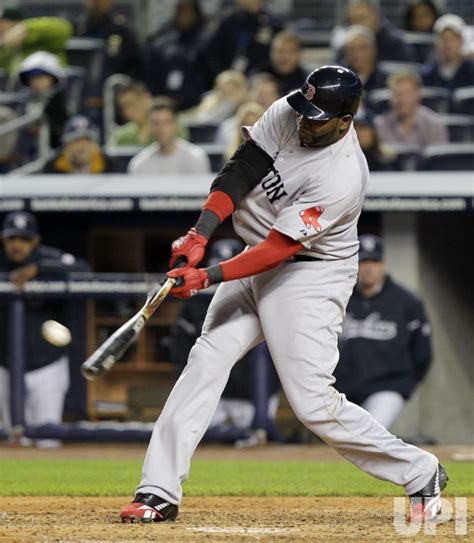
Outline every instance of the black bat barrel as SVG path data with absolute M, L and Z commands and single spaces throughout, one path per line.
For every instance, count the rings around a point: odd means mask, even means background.
M 144 326 L 146 321 L 145 317 L 140 312 L 123 325 L 109 338 L 82 364 L 81 371 L 83 376 L 89 380 L 94 380 L 110 369 L 136 339 L 138 335 Z

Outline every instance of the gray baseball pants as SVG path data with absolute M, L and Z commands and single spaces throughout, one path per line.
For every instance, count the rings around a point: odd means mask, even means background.
M 403 486 L 407 494 L 415 493 L 427 484 L 436 470 L 439 461 L 434 455 L 405 443 L 391 434 L 366 411 L 350 402 L 332 386 L 334 382 L 333 372 L 338 360 L 337 342 L 348 301 L 356 281 L 357 261 L 356 257 L 338 261 L 286 262 L 267 272 L 248 278 L 220 284 L 209 308 L 201 336 L 191 350 L 187 365 L 172 391 L 155 426 L 145 459 L 141 480 L 136 492 L 155 494 L 176 505 L 182 499 L 182 484 L 188 477 L 192 455 L 210 422 L 233 366 L 242 355 L 265 338 L 286 395 L 296 415 L 307 427 L 348 460 L 375 477 Z

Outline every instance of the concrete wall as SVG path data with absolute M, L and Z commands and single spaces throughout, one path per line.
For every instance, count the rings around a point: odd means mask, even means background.
M 383 228 L 386 247 L 388 268 L 393 277 L 420 294 L 424 300 L 433 328 L 434 359 L 428 374 L 404 409 L 400 417 L 391 430 L 404 437 L 421 436 L 434 438 L 438 443 L 451 444 L 459 443 L 474 444 L 474 315 L 472 237 L 472 215 L 466 214 L 421 213 L 417 215 L 410 213 L 388 213 L 383 215 Z

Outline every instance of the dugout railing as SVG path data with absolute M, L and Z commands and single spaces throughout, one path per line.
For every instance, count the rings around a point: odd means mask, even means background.
M 56 279 L 28 282 L 21 292 L 17 291 L 6 274 L 2 273 L 0 277 L 0 299 L 6 306 L 9 333 L 6 339 L 10 378 L 10 413 L 11 423 L 8 427 L 0 428 L 0 437 L 16 440 L 21 437 L 72 440 L 149 440 L 154 423 L 128 422 L 95 422 L 83 421 L 58 425 L 28 426 L 25 421 L 24 400 L 25 396 L 24 377 L 27 364 L 27 300 L 58 299 L 68 302 L 83 302 L 88 299 L 101 300 L 116 300 L 119 295 L 121 300 L 145 301 L 147 293 L 165 276 L 146 274 L 109 274 L 71 273 L 67 279 Z M 252 426 L 255 430 L 263 430 L 270 440 L 280 440 L 280 436 L 274 424 L 268 417 L 268 403 L 270 396 L 268 380 L 269 362 L 266 346 L 262 344 L 253 350 L 253 370 L 249 376 L 252 381 L 253 399 L 255 407 L 255 414 Z M 70 325 L 73 338 L 72 347 L 69 353 L 70 363 L 74 370 L 71 386 L 80 385 L 79 366 L 87 357 L 85 313 L 77 303 L 68 312 L 75 317 L 70 319 Z M 245 431 L 229 435 L 229 439 L 246 437 Z M 212 434 L 207 437 L 212 440 Z

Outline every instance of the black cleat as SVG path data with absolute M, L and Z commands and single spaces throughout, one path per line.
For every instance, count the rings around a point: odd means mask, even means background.
M 414 521 L 433 520 L 441 511 L 441 492 L 446 486 L 449 478 L 446 469 L 440 464 L 438 464 L 437 470 L 427 485 L 417 493 L 410 495 L 410 511 L 409 520 Z
M 153 494 L 143 494 L 139 493 L 135 497 L 133 501 L 122 509 L 120 515 L 122 522 L 127 523 L 141 522 L 148 523 L 152 522 L 173 521 L 177 518 L 178 512 L 178 506 L 170 503 L 163 499 Z

